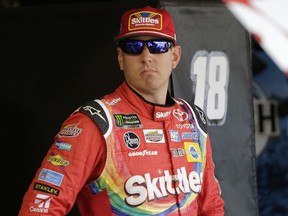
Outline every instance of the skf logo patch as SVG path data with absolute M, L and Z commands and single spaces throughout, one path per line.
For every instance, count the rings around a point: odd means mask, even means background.
M 35 182 L 37 183 L 34 183 L 34 189 L 37 190 L 44 192 L 45 192 L 58 196 L 60 192 L 59 190 L 50 186 L 43 184 L 39 183 Z
M 184 142 L 184 148 L 186 153 L 187 161 L 190 162 L 202 162 L 202 157 L 200 149 L 199 144 L 194 142 Z
M 142 28 L 154 30 L 159 30 L 159 32 L 162 28 L 162 15 L 158 13 L 145 11 L 139 11 L 141 12 L 134 13 L 130 15 L 128 22 L 128 27 L 129 31 L 138 30 L 142 29 Z
M 146 143 L 165 143 L 164 134 L 163 135 L 163 130 L 153 129 L 145 129 L 147 130 L 143 130 L 144 135 Z

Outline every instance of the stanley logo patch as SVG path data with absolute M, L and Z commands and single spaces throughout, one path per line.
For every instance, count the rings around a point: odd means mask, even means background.
M 43 184 L 35 182 L 34 185 L 34 189 L 40 191 L 45 192 L 58 196 L 60 192 L 59 190 L 53 187 Z

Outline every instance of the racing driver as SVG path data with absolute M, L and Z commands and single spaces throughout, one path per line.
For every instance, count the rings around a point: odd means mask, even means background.
M 200 108 L 180 98 L 171 97 L 168 88 L 170 75 L 179 63 L 181 56 L 181 47 L 177 44 L 174 25 L 170 14 L 164 9 L 146 6 L 127 11 L 122 15 L 120 33 L 115 38 L 117 46 L 119 68 L 123 71 L 125 80 L 115 91 L 100 98 L 85 103 L 72 113 L 63 123 L 51 146 L 41 164 L 25 195 L 18 216 L 33 216 L 40 215 L 58 216 L 67 215 L 75 202 L 82 216 L 96 216 L 125 215 L 142 216 L 146 215 L 193 216 L 224 216 L 224 203 L 218 181 L 214 175 L 214 166 L 211 147 L 204 113 Z

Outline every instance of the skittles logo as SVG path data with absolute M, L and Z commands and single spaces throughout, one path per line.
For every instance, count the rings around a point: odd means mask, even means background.
M 158 13 L 156 13 L 145 11 L 141 11 L 136 13 L 131 14 L 129 18 L 128 27 L 129 31 L 138 30 L 143 28 L 148 29 L 155 30 L 159 30 L 159 32 L 162 28 L 162 15 Z

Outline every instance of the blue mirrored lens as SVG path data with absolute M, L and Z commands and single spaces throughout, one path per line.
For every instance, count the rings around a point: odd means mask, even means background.
M 127 40 L 119 43 L 119 46 L 125 53 L 130 54 L 141 54 L 144 48 L 145 44 L 146 44 L 149 50 L 149 52 L 155 54 L 164 53 L 166 52 L 172 47 L 173 43 L 165 40 L 151 40 L 147 41 L 135 40 Z
M 169 42 L 165 41 L 147 41 L 147 45 L 150 52 L 153 53 L 164 53 L 168 51 L 170 47 Z
M 145 43 L 141 41 L 127 41 L 123 43 L 122 47 L 121 47 L 124 52 L 130 54 L 138 54 L 142 53 Z

